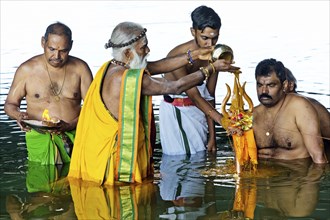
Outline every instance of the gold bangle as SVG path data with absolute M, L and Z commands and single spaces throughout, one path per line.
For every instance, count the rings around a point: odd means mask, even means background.
M 213 71 L 212 73 L 213 75 L 216 71 L 214 66 L 212 62 L 208 63 L 211 65 Z
M 200 67 L 200 71 L 204 74 L 205 78 L 205 81 L 207 81 L 210 75 L 208 69 L 203 67 Z

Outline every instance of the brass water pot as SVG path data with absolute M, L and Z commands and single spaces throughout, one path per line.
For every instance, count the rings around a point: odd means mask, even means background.
M 228 61 L 232 62 L 234 58 L 233 51 L 230 47 L 224 44 L 217 44 L 214 49 L 212 53 L 212 58 L 213 62 L 219 59 L 224 59 Z

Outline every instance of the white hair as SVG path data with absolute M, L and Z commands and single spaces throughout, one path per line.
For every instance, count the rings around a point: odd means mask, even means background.
M 132 39 L 136 39 L 144 30 L 144 28 L 139 24 L 132 22 L 122 22 L 117 25 L 113 31 L 111 37 L 109 41 L 116 45 L 124 44 L 131 41 Z M 130 49 L 133 51 L 135 51 L 134 45 L 135 47 L 136 42 L 131 43 L 127 45 L 128 46 L 118 47 L 113 47 L 112 50 L 112 55 L 114 59 L 119 60 L 123 60 L 124 56 L 124 52 L 126 49 Z

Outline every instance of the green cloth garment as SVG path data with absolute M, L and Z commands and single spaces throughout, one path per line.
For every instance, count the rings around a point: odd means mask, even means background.
M 41 133 L 33 129 L 31 131 L 26 133 L 26 142 L 28 154 L 28 160 L 41 163 L 43 165 L 52 164 L 52 165 L 56 164 L 56 160 L 58 152 L 63 163 L 70 163 L 70 156 L 66 149 L 66 145 L 68 145 L 68 142 L 74 142 L 75 135 L 76 131 L 74 130 L 59 135 L 55 134 L 51 134 L 47 132 L 45 133 Z

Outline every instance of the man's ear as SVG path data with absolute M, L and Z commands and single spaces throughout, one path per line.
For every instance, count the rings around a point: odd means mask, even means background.
M 130 49 L 125 49 L 124 52 L 125 57 L 128 58 L 129 57 L 131 52 Z
M 44 49 L 45 46 L 46 40 L 44 37 L 45 36 L 42 36 L 41 41 L 41 45 Z
M 193 37 L 195 37 L 196 33 L 195 29 L 191 27 L 190 30 Z
M 290 92 L 289 84 L 288 80 L 285 80 L 283 83 L 283 91 L 286 92 Z
M 124 51 L 124 55 L 127 60 L 129 61 L 133 58 L 131 57 L 132 55 L 131 49 L 125 49 Z

